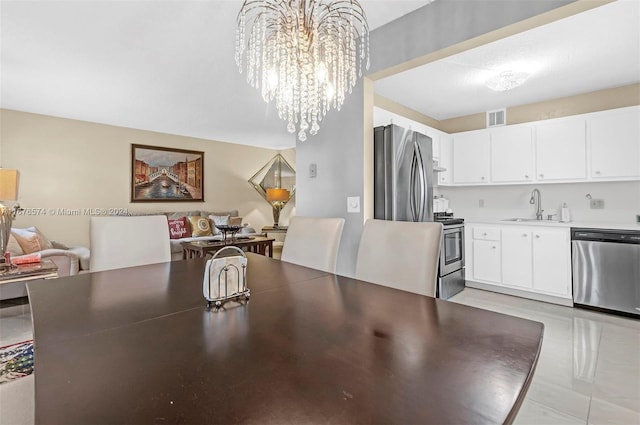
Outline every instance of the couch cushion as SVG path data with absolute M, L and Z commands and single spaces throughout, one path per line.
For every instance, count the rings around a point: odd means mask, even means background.
M 229 225 L 234 225 L 241 226 L 243 217 L 238 217 L 230 216 L 228 222 Z
M 201 215 L 206 217 L 207 216 L 211 215 L 222 216 L 229 216 L 234 217 L 239 215 L 238 210 L 230 210 L 228 211 L 221 211 L 215 212 L 217 211 L 209 212 L 203 211 L 202 210 Z
M 190 224 L 186 217 L 182 217 L 175 219 L 168 219 L 168 222 L 170 239 L 178 239 L 186 237 L 190 237 L 192 233 L 190 228 Z
M 204 236 L 209 236 L 213 235 L 211 225 L 207 217 L 199 216 L 190 216 L 189 220 L 191 227 L 191 234 L 193 237 Z
M 195 211 L 186 211 L 168 212 L 164 213 L 167 217 L 169 219 L 177 219 L 183 217 L 188 217 L 201 215 L 199 211 L 193 210 Z

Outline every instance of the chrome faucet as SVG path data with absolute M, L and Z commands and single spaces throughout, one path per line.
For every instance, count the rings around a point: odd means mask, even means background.
M 543 214 L 542 214 L 544 210 L 541 207 L 541 195 L 540 191 L 536 188 L 532 191 L 531 197 L 529 203 L 531 204 L 535 204 L 536 206 L 536 219 L 539 220 L 543 220 Z

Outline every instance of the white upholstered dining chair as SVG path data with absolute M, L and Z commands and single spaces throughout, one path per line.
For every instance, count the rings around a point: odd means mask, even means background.
M 365 224 L 359 246 L 355 275 L 357 279 L 375 283 L 424 295 L 435 297 L 437 275 L 442 233 L 442 224 L 434 222 L 413 222 L 391 221 L 370 219 Z
M 98 271 L 171 261 L 171 256 L 167 218 L 163 215 L 151 215 L 149 216 L 129 216 L 91 217 L 90 226 L 90 271 Z
M 341 218 L 318 218 L 295 216 L 290 220 L 280 260 L 324 271 L 335 273 L 338 251 L 345 220 Z

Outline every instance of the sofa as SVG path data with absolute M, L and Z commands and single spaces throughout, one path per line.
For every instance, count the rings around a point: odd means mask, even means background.
M 15 228 L 12 229 L 7 249 L 10 254 L 12 259 L 19 259 L 24 256 L 34 254 L 38 254 L 42 260 L 48 259 L 54 262 L 58 268 L 57 273 L 59 277 L 75 275 L 89 271 L 90 250 L 86 247 L 82 246 L 67 246 L 61 243 L 48 240 L 36 227 L 30 227 L 25 229 Z M 22 297 L 27 295 L 24 282 L 16 282 L 16 283 L 0 285 L 0 300 Z
M 167 212 L 163 213 L 167 218 L 170 229 L 170 244 L 172 261 L 177 260 L 181 260 L 183 256 L 182 242 L 186 242 L 202 240 L 222 240 L 223 236 L 215 227 L 215 224 L 236 224 L 244 226 L 237 234 L 244 236 L 263 236 L 259 233 L 247 223 L 242 223 L 242 217 L 239 216 L 238 210 L 218 211 L 193 210 L 189 211 Z M 193 222 L 196 217 L 208 219 L 210 233 L 203 225 L 203 229 L 197 229 Z M 181 219 L 182 223 L 179 228 L 174 225 Z

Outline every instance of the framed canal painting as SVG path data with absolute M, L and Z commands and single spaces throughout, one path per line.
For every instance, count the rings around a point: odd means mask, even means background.
M 186 150 L 161 147 L 132 144 L 131 202 L 175 202 L 186 201 L 193 202 L 204 201 L 204 152 Z

